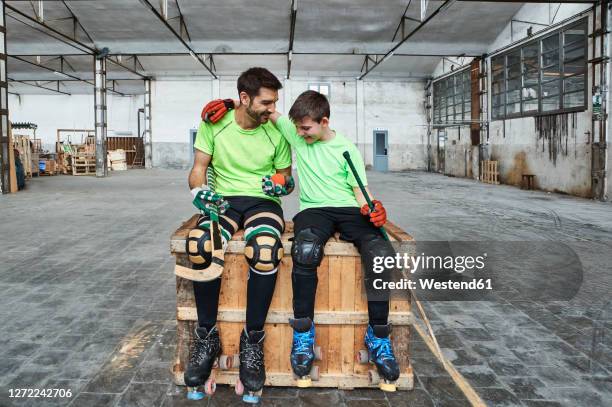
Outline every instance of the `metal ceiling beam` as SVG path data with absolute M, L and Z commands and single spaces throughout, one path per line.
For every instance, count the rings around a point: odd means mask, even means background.
M 80 21 L 76 16 L 72 10 L 68 5 L 65 0 L 61 0 L 66 9 L 68 10 L 71 15 L 71 17 L 73 21 L 73 36 L 76 40 L 77 36 L 77 27 L 80 27 L 83 32 L 89 40 L 95 47 L 95 42 L 91 36 L 88 32 L 84 27 Z
M 32 84 L 24 81 L 7 78 L 9 79 L 9 83 L 14 82 L 23 84 L 34 87 L 43 89 L 60 94 L 71 96 L 71 94 L 66 92 L 60 91 L 59 88 L 59 81 L 57 81 L 58 83 L 58 90 L 54 89 L 45 87 L 37 84 Z
M 185 20 L 180 8 L 179 1 L 180 0 L 175 0 L 176 5 L 179 16 L 178 14 L 177 18 L 179 18 L 179 30 L 182 37 L 183 32 L 184 32 L 189 42 L 192 42 Z
M 404 35 L 405 20 L 408 18 L 406 15 L 411 4 L 411 0 L 409 0 L 407 5 L 395 31 L 394 35 L 392 39 L 392 43 L 395 39 L 401 27 L 402 33 L 402 38 Z
M 291 5 L 290 24 L 290 28 L 289 43 L 287 55 L 287 71 L 286 78 L 288 79 L 290 78 L 292 61 L 294 40 L 295 34 L 295 29 L 297 14 L 297 0 L 292 0 Z
M 174 29 L 164 18 L 155 7 L 151 4 L 149 0 L 140 0 L 142 4 L 148 7 L 151 11 L 173 34 L 183 45 L 187 49 L 189 50 L 189 54 L 201 64 L 213 77 L 213 78 L 218 79 L 217 76 L 195 51 Z
M 60 79 L 56 80 L 44 79 L 19 79 L 19 81 L 26 82 L 61 82 L 59 83 L 68 82 L 83 82 L 83 79 Z M 109 81 L 142 81 L 142 79 L 136 79 L 130 78 L 132 79 L 120 78 L 115 78 L 113 79 L 109 79 Z
M 537 3 L 548 4 L 553 3 L 574 4 L 588 4 L 599 3 L 599 0 L 486 0 L 487 2 L 510 3 Z M 463 2 L 483 2 L 483 0 L 457 0 Z
M 43 22 L 41 22 L 31 17 L 12 6 L 6 3 L 5 2 L 5 7 L 13 12 L 30 21 L 31 22 L 43 27 L 47 30 L 51 32 L 56 35 L 51 35 L 49 32 L 38 30 L 55 39 L 60 40 L 65 43 L 85 53 L 92 54 L 92 55 L 96 53 L 96 49 L 89 46 L 49 26 Z M 25 22 L 18 19 L 13 16 L 12 17 L 21 22 L 27 25 Z M 61 37 L 61 39 L 56 37 L 57 36 Z M 36 28 L 31 26 L 29 27 Z
M 251 52 L 247 53 L 243 52 L 214 52 L 205 54 L 209 55 L 220 56 L 226 55 L 231 56 L 283 56 L 287 54 L 286 52 Z M 139 57 L 145 57 L 184 56 L 189 56 L 189 53 L 176 53 L 166 52 L 164 53 L 114 53 L 108 55 L 114 57 L 118 56 L 134 58 L 134 56 Z M 349 56 L 383 55 L 382 53 L 378 54 L 374 53 L 354 52 L 293 52 L 293 55 L 326 55 Z M 482 53 L 474 54 L 457 53 L 451 54 L 435 54 L 413 53 L 395 53 L 394 56 L 420 56 L 424 57 L 465 56 L 475 57 L 483 55 Z M 41 54 L 10 54 L 21 57 L 30 57 L 41 56 Z M 86 54 L 60 54 L 66 56 L 85 56 Z M 59 54 L 42 54 L 42 56 L 58 56 Z
M 123 64 L 117 60 L 112 59 L 109 55 L 106 59 L 110 62 L 138 76 L 142 79 L 147 79 L 148 77 L 127 66 Z
M 437 15 L 442 11 L 446 10 L 456 0 L 446 0 L 442 5 L 435 10 L 426 18 L 414 29 L 409 33 L 400 41 L 387 52 L 382 59 L 381 59 L 365 72 L 359 76 L 358 80 L 362 80 L 366 76 L 382 63 L 386 61 L 389 58 L 394 55 L 394 52 L 423 27 Z
M 41 65 L 35 63 L 19 57 L 15 56 L 8 56 L 10 57 L 29 64 L 40 68 L 54 73 L 59 75 L 68 77 L 75 80 L 90 84 L 90 85 L 94 85 L 94 82 L 89 81 L 75 76 L 67 73 L 58 71 L 48 67 Z M 113 93 L 115 93 L 121 96 L 126 96 L 126 95 L 122 93 L 117 91 L 113 91 Z

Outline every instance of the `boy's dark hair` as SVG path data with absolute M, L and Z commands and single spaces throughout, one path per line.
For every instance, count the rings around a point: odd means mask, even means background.
M 330 106 L 326 96 L 318 92 L 312 90 L 308 90 L 299 95 L 290 109 L 289 116 L 294 122 L 300 121 L 306 117 L 310 117 L 315 122 L 320 123 L 324 116 L 325 117 L 330 118 Z
M 261 87 L 277 90 L 281 89 L 282 85 L 275 75 L 265 68 L 259 67 L 252 67 L 242 73 L 238 79 L 237 83 L 237 87 L 239 94 L 244 91 L 248 94 L 250 98 L 253 98 L 259 94 L 259 91 Z

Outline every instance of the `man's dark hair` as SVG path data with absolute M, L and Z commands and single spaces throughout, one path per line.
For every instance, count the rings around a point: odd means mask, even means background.
M 312 90 L 308 90 L 299 95 L 290 109 L 289 116 L 294 122 L 300 121 L 306 117 L 310 117 L 315 122 L 320 123 L 323 117 L 330 118 L 330 106 L 326 96 L 318 92 Z
M 243 72 L 238 79 L 237 84 L 238 93 L 245 92 L 249 95 L 250 98 L 253 98 L 259 94 L 259 91 L 261 87 L 277 90 L 281 89 L 282 85 L 275 75 L 265 68 L 257 67 L 253 67 Z

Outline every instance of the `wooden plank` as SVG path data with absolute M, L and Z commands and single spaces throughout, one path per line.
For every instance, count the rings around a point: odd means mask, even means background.
M 329 302 L 329 311 L 337 315 L 342 311 L 342 281 L 341 277 L 342 267 L 342 259 L 338 256 L 329 256 L 329 262 L 328 282 L 329 290 L 328 294 Z M 338 373 L 342 371 L 342 327 L 338 325 L 329 326 L 327 355 L 328 357 L 328 372 Z M 319 324 L 323 324 L 323 318 L 319 318 L 315 314 L 315 319 Z
M 318 317 L 321 310 L 328 310 L 329 306 L 329 258 L 325 256 L 317 270 L 318 283 L 315 300 L 315 313 L 316 335 L 316 343 L 320 346 L 323 351 L 322 360 L 316 362 L 321 372 L 327 372 L 328 366 L 328 354 L 327 350 L 329 346 L 329 327 L 323 323 L 319 323 Z
M 321 387 L 345 389 L 360 388 L 378 388 L 378 385 L 371 385 L 367 375 L 322 373 L 319 380 L 314 382 L 314 386 Z M 265 386 L 272 386 L 295 387 L 295 380 L 292 373 L 287 373 L 267 372 L 266 377 Z M 237 369 L 225 370 L 215 369 L 215 379 L 218 384 L 224 384 L 235 385 L 238 375 Z M 397 386 L 398 390 L 412 390 L 414 386 L 413 373 L 401 375 L 397 382 Z M 182 372 L 175 372 L 174 379 L 175 385 L 184 386 L 183 376 Z M 263 396 L 266 391 L 264 387 Z
M 315 321 L 317 325 L 367 324 L 368 320 L 368 316 L 367 312 L 331 310 L 327 311 L 315 311 Z M 220 308 L 218 312 L 218 319 L 227 322 L 245 322 L 245 310 L 240 308 L 232 309 Z M 287 323 L 288 319 L 293 317 L 293 310 L 270 310 L 265 323 Z M 389 321 L 394 325 L 409 325 L 413 323 L 414 319 L 412 313 L 402 312 L 390 312 Z M 197 320 L 197 312 L 195 307 L 177 307 L 177 320 Z M 340 300 L 340 294 L 337 299 Z
M 341 281 L 341 306 L 342 312 L 354 312 L 355 306 L 355 285 L 356 281 L 355 270 L 356 257 L 343 257 L 340 273 Z M 344 374 L 352 373 L 355 361 L 354 346 L 354 326 L 349 324 L 343 324 L 341 330 L 341 369 Z

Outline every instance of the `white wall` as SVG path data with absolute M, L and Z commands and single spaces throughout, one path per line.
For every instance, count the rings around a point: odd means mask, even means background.
M 39 125 L 35 135 L 42 140 L 43 147 L 54 153 L 57 134 L 57 129 L 94 129 L 94 100 L 93 95 L 22 95 L 18 96 L 9 94 L 9 119 L 13 122 L 31 122 Z M 115 131 L 131 131 L 133 135 L 137 136 L 137 111 L 145 105 L 141 96 L 122 97 L 108 94 L 108 136 L 113 136 Z
M 360 83 L 353 79 L 324 78 L 308 79 L 297 78 L 284 81 L 284 86 L 279 93 L 278 110 L 285 114 L 298 95 L 308 89 L 309 83 L 330 83 L 331 126 L 356 143 L 365 157 L 366 165 L 372 165 L 373 147 L 372 142 L 374 129 L 384 129 L 389 131 L 389 170 L 426 169 L 426 132 L 424 110 L 424 81 L 367 81 Z M 199 126 L 201 109 L 206 102 L 214 98 L 237 98 L 236 78 L 225 78 L 218 81 L 209 80 L 187 81 L 173 80 L 153 81 L 152 92 L 152 112 L 153 166 L 186 168 L 190 165 L 192 158 L 189 140 L 189 129 Z M 362 92 L 357 91 L 362 86 Z

